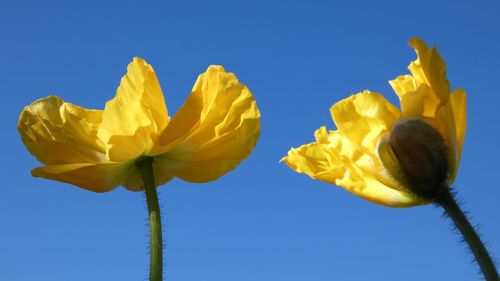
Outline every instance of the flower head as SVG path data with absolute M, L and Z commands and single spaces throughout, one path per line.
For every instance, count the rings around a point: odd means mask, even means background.
M 207 71 L 199 76 L 187 101 L 172 118 L 169 117 L 162 92 L 153 68 L 141 58 L 134 58 L 120 84 L 115 97 L 106 103 L 104 110 L 91 110 L 65 102 L 60 97 L 50 96 L 36 101 L 24 108 L 19 118 L 18 130 L 26 147 L 44 166 L 33 170 L 31 175 L 69 183 L 96 192 L 109 191 L 120 185 L 132 191 L 143 190 L 142 177 L 134 162 L 142 156 L 152 156 L 157 186 L 165 183 L 176 177 L 192 182 L 206 182 L 214 180 L 233 169 L 250 154 L 257 141 L 260 130 L 260 114 L 253 96 L 247 87 L 238 81 L 234 74 L 225 72 L 223 66 L 209 66 Z
M 323 126 L 315 132 L 316 141 L 290 150 L 283 160 L 288 166 L 297 172 L 306 174 L 313 178 L 340 186 L 353 193 L 375 203 L 395 207 L 406 207 L 429 203 L 439 188 L 446 188 L 454 182 L 459 165 L 466 127 L 466 98 L 464 90 L 458 89 L 451 92 L 445 73 L 445 63 L 435 48 L 430 49 L 420 38 L 413 38 L 408 42 L 417 52 L 417 59 L 409 64 L 409 69 L 412 75 L 403 75 L 389 82 L 399 98 L 401 105 L 401 110 L 387 101 L 381 94 L 367 91 L 356 94 L 333 105 L 330 110 L 337 129 L 329 132 Z

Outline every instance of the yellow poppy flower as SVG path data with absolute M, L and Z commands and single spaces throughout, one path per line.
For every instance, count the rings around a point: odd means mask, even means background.
M 175 115 L 170 119 L 161 89 L 153 68 L 141 58 L 135 58 L 128 66 L 127 74 L 122 78 L 115 97 L 106 103 L 104 110 L 91 110 L 65 102 L 60 97 L 50 96 L 39 100 L 25 107 L 19 118 L 18 129 L 27 148 L 44 166 L 33 170 L 31 175 L 68 183 L 96 192 L 110 191 L 120 185 L 132 191 L 143 190 L 142 175 L 133 162 L 143 156 L 154 157 L 153 166 L 157 185 L 163 184 L 175 177 L 192 182 L 206 182 L 214 180 L 233 169 L 250 154 L 257 141 L 260 130 L 260 114 L 253 96 L 247 87 L 239 82 L 234 73 L 227 73 L 222 66 L 209 66 L 207 71 L 199 76 L 188 99 Z
M 420 178 L 411 178 L 417 174 L 422 177 L 422 185 L 428 184 L 424 177 L 429 176 L 433 184 L 448 187 L 455 179 L 460 160 L 466 126 L 466 95 L 464 90 L 458 89 L 451 92 L 445 73 L 445 63 L 435 48 L 430 49 L 420 38 L 412 38 L 409 43 L 416 51 L 417 59 L 409 64 L 409 69 L 412 75 L 403 75 L 389 82 L 399 98 L 401 105 L 401 110 L 387 101 L 381 94 L 367 91 L 356 94 L 333 105 L 330 110 L 337 130 L 328 132 L 324 126 L 315 131 L 316 141 L 290 150 L 283 160 L 289 167 L 297 172 L 306 174 L 313 178 L 340 186 L 351 192 L 368 200 L 382 205 L 394 207 L 406 207 L 430 203 L 433 197 L 414 189 Z

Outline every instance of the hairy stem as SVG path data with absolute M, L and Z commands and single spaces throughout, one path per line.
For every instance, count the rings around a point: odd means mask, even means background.
M 136 165 L 141 172 L 143 178 L 147 204 L 149 216 L 150 234 L 150 281 L 163 281 L 163 271 L 162 252 L 163 248 L 162 239 L 162 232 L 160 212 L 153 169 L 153 157 L 142 157 L 136 161 Z
M 460 208 L 449 189 L 447 188 L 436 200 L 435 202 L 444 208 L 448 216 L 452 219 L 456 226 L 460 231 L 472 252 L 476 260 L 479 265 L 486 281 L 499 281 L 500 279 L 492 259 L 484 245 L 473 226 L 470 223 L 466 216 Z

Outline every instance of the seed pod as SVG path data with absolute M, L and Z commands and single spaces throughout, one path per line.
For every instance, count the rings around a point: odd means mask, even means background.
M 384 165 L 391 175 L 399 181 L 413 193 L 427 200 L 434 200 L 441 188 L 446 188 L 445 184 L 449 172 L 448 167 L 448 148 L 443 138 L 439 132 L 423 120 L 417 119 L 407 119 L 396 124 L 391 131 L 389 138 L 382 141 L 379 145 L 379 155 Z

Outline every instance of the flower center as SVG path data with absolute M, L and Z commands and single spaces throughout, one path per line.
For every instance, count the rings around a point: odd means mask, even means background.
M 414 194 L 428 200 L 434 200 L 436 196 L 442 188 L 446 188 L 446 181 L 449 172 L 448 167 L 448 148 L 443 138 L 439 132 L 423 120 L 417 119 L 408 119 L 397 123 L 392 129 L 389 138 L 381 141 L 379 145 L 379 155 L 384 165 L 392 176 L 398 180 Z

